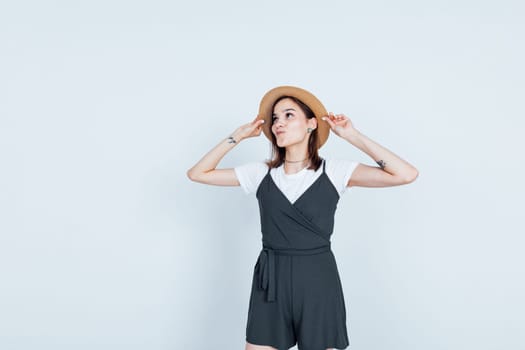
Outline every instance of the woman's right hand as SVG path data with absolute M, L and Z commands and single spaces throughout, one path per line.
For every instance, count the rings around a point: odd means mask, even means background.
M 235 140 L 239 141 L 243 139 L 260 135 L 262 131 L 262 128 L 264 121 L 263 119 L 257 119 L 249 123 L 243 125 L 236 129 L 231 135 Z

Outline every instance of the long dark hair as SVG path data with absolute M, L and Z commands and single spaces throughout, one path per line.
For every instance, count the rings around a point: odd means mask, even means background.
M 318 128 L 315 128 L 310 134 L 308 144 L 308 157 L 310 161 L 308 168 L 316 171 L 322 163 L 322 159 L 318 153 Z M 271 168 L 276 168 L 283 164 L 285 159 L 286 149 L 277 145 L 276 138 L 272 131 L 270 132 L 271 136 L 272 152 L 271 160 L 265 162 Z M 293 100 L 305 114 L 307 119 L 315 118 L 315 115 L 311 109 L 299 99 L 292 96 L 282 96 L 275 101 L 272 107 L 272 113 L 277 103 L 286 98 Z

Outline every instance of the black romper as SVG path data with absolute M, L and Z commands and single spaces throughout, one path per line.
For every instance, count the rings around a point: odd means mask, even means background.
M 292 204 L 274 182 L 270 174 L 270 168 L 255 193 L 259 203 L 263 247 L 256 262 L 254 269 L 246 329 L 246 342 L 258 345 L 268 345 L 281 350 L 287 350 L 297 343 L 299 350 L 324 350 L 328 348 L 345 349 L 349 344 L 346 323 L 346 310 L 342 287 L 334 255 L 330 247 L 330 239 L 334 224 L 334 216 L 339 198 L 339 194 L 325 172 L 325 160 L 323 160 L 323 172 L 305 192 Z

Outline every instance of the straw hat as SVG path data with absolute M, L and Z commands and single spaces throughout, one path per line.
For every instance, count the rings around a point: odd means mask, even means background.
M 272 120 L 273 106 L 276 100 L 283 96 L 292 96 L 299 99 L 311 109 L 315 115 L 317 119 L 318 147 L 319 148 L 325 143 L 329 135 L 330 129 L 329 123 L 320 119 L 328 114 L 325 107 L 323 105 L 313 94 L 306 90 L 295 86 L 278 86 L 268 91 L 263 97 L 260 103 L 258 116 L 257 116 L 256 120 L 263 119 L 266 121 L 262 124 L 262 129 L 267 138 L 271 141 L 272 139 L 272 134 L 271 130 Z

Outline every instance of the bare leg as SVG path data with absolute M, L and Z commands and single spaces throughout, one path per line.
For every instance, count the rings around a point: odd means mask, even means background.
M 270 346 L 255 345 L 250 343 L 246 342 L 246 345 L 245 350 L 277 350 L 277 349 Z
M 255 345 L 250 343 L 246 342 L 246 345 L 245 350 L 278 350 L 270 346 Z M 333 348 L 329 348 L 325 350 L 333 350 Z

